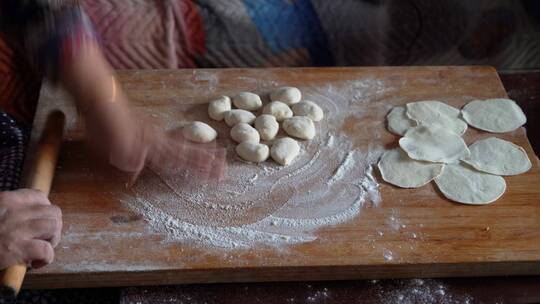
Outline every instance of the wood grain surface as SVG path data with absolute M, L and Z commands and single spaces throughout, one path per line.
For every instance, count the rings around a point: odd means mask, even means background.
M 95 162 L 82 142 L 80 123 L 70 98 L 60 91 L 46 85 L 42 91 L 32 137 L 35 142 L 47 113 L 56 107 L 66 111 L 68 128 L 50 198 L 63 209 L 65 227 L 62 241 L 56 250 L 56 261 L 44 269 L 30 272 L 25 283 L 28 288 L 52 288 L 222 282 L 409 277 L 438 277 L 540 274 L 540 204 L 540 163 L 532 151 L 524 128 L 498 136 L 525 147 L 534 167 L 525 174 L 506 178 L 507 192 L 494 204 L 479 207 L 454 204 L 443 198 L 433 185 L 414 190 L 398 189 L 381 181 L 382 203 L 376 207 L 366 207 L 353 219 L 345 223 L 319 229 L 316 241 L 278 248 L 260 247 L 243 250 L 205 249 L 189 244 L 166 242 L 163 234 L 150 232 L 142 216 L 127 208 L 113 193 L 123 192 L 124 182 L 122 174 Z M 174 113 L 177 107 L 204 103 L 219 95 L 231 95 L 242 90 L 264 93 L 279 85 L 297 86 L 303 91 L 329 85 L 354 85 L 355 81 L 368 79 L 385 89 L 371 92 L 374 88 L 364 87 L 352 88 L 363 92 L 363 98 L 390 106 L 418 100 L 437 99 L 458 107 L 475 98 L 507 97 L 506 93 L 494 69 L 485 67 L 412 67 L 408 68 L 344 68 L 123 71 L 118 75 L 137 111 L 145 113 L 153 112 Z M 336 132 L 346 134 L 359 144 L 372 142 L 390 148 L 396 145 L 397 137 L 379 129 L 384 128 L 384 113 L 372 112 L 366 107 L 367 112 L 360 120 L 352 112 Z M 469 143 L 490 135 L 470 128 L 464 139 Z M 399 227 L 393 227 L 388 218 L 399 215 Z M 392 252 L 392 259 L 385 258 L 385 252 Z M 373 132 L 379 132 L 384 136 L 372 137 Z

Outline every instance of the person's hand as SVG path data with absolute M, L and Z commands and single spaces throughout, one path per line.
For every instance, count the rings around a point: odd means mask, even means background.
M 205 144 L 194 143 L 184 138 L 181 128 L 168 131 L 153 147 L 149 152 L 149 163 L 152 167 L 160 169 L 183 169 L 195 174 L 201 182 L 208 180 L 220 180 L 224 178 L 226 174 L 226 149 L 218 145 L 216 141 Z
M 60 208 L 52 204 L 41 191 L 26 189 L 21 190 L 0 192 L 0 269 L 4 269 L 10 266 L 18 264 L 29 264 L 36 269 L 52 262 L 54 258 L 54 253 L 53 248 L 59 243 L 62 226 L 62 216 Z
M 145 164 L 155 169 L 169 171 L 179 171 L 183 170 L 188 171 L 196 176 L 199 182 L 205 182 L 208 180 L 219 180 L 223 179 L 226 173 L 226 150 L 215 142 L 207 144 L 199 144 L 193 143 L 184 138 L 182 134 L 182 129 L 177 129 L 165 132 L 155 125 L 146 122 L 138 134 L 141 137 L 131 142 L 135 145 L 130 149 L 125 149 L 134 156 L 128 156 L 115 158 L 111 158 L 111 164 L 113 159 L 119 159 L 124 167 L 138 168 L 138 170 L 132 177 L 130 184 L 133 184 L 139 173 L 143 168 Z M 136 163 L 142 159 L 143 163 Z

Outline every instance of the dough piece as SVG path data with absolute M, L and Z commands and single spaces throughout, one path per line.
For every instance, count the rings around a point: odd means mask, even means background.
M 301 93 L 299 89 L 294 87 L 282 87 L 275 89 L 272 93 L 271 91 L 270 97 L 271 101 L 280 101 L 290 106 L 296 103 L 298 103 L 301 99 Z
M 271 115 L 275 117 L 277 121 L 282 121 L 293 116 L 293 112 L 288 105 L 280 101 L 273 101 L 266 105 L 263 109 L 263 114 L 267 114 Z
M 319 121 L 323 119 L 324 115 L 323 111 L 318 105 L 311 101 L 310 101 L 305 100 L 300 102 L 293 105 L 292 108 L 294 115 L 299 116 L 306 116 L 310 118 L 315 122 Z
M 401 148 L 397 148 L 385 152 L 378 163 L 378 167 L 384 180 L 389 183 L 402 188 L 417 188 L 427 184 L 442 173 L 445 165 L 443 164 L 424 162 L 411 159 Z
M 315 126 L 313 122 L 309 117 L 303 116 L 294 116 L 296 117 L 289 118 L 284 121 L 282 126 L 285 131 L 288 135 L 302 139 L 306 139 L 308 140 L 314 138 L 316 132 L 315 130 Z
M 242 92 L 233 98 L 233 104 L 239 109 L 241 109 L 249 111 L 253 111 L 258 109 L 262 106 L 262 102 L 259 96 L 256 94 L 249 92 Z
M 264 161 L 268 158 L 269 154 L 269 149 L 267 145 L 250 141 L 246 141 L 239 144 L 235 149 L 238 155 L 243 159 L 247 161 L 259 163 Z
M 270 150 L 270 154 L 273 160 L 280 164 L 284 166 L 290 165 L 295 158 L 296 158 L 300 151 L 300 147 L 297 141 L 289 137 L 286 137 L 275 140 Z
M 470 152 L 462 138 L 454 132 L 438 127 L 418 126 L 410 129 L 406 133 L 399 141 L 400 147 L 405 150 L 410 158 L 423 161 L 435 162 L 452 163 L 469 156 Z
M 212 127 L 205 123 L 199 121 L 195 121 L 185 126 L 184 126 L 182 131 L 185 138 L 193 142 L 200 143 L 207 143 L 212 141 L 216 139 L 217 133 Z
M 493 202 L 502 196 L 506 188 L 505 180 L 502 177 L 477 171 L 466 164 L 454 164 L 446 165 L 441 175 L 435 178 L 435 182 L 445 197 L 453 201 L 466 204 L 477 205 L 483 205 Z
M 277 134 L 279 130 L 279 124 L 274 116 L 265 114 L 264 114 L 256 118 L 255 123 L 255 128 L 259 133 L 261 139 L 268 141 L 273 140 Z
M 454 132 L 460 135 L 464 134 L 467 129 L 467 123 L 460 118 L 460 110 L 439 101 L 421 101 L 417 102 L 409 103 L 406 105 L 407 111 L 407 116 L 419 125 L 430 126 L 437 126 Z
M 508 141 L 493 137 L 475 141 L 469 148 L 471 156 L 463 160 L 479 171 L 497 175 L 515 175 L 523 173 L 529 170 L 532 165 L 524 149 L 523 148 Z
M 409 129 L 416 126 L 416 122 L 410 119 L 406 114 L 406 108 L 402 106 L 398 106 L 393 108 L 386 117 L 387 119 L 387 126 L 389 131 L 395 134 L 403 136 Z
M 526 123 L 526 117 L 521 109 L 513 100 L 507 99 L 488 99 L 484 100 L 474 100 L 468 103 L 462 110 L 462 115 L 467 123 L 476 128 L 486 131 L 496 133 L 501 133 L 513 131 Z
M 250 125 L 246 123 L 240 123 L 236 125 L 231 129 L 230 134 L 232 139 L 239 143 L 247 141 L 255 142 L 259 142 L 260 140 L 259 132 L 254 128 Z
M 209 104 L 208 113 L 210 118 L 214 120 L 219 121 L 223 120 L 224 115 L 226 112 L 231 110 L 231 101 L 229 97 L 225 96 L 221 96 L 221 97 L 217 99 L 210 102 Z
M 224 118 L 226 123 L 229 127 L 233 127 L 235 125 L 239 123 L 245 123 L 252 124 L 256 118 L 254 114 L 248 111 L 240 109 L 234 109 L 230 111 L 229 111 L 224 114 Z

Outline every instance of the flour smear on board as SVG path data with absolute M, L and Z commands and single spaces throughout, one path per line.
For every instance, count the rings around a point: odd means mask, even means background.
M 345 222 L 356 217 L 366 203 L 376 204 L 380 202 L 379 186 L 372 174 L 373 166 L 383 151 L 382 147 L 372 143 L 354 144 L 347 135 L 335 132 L 352 113 L 359 119 L 367 109 L 375 109 L 382 118 L 387 110 L 381 103 L 373 102 L 388 90 L 381 81 L 371 78 L 367 78 L 338 85 L 304 88 L 304 98 L 316 102 L 325 110 L 325 119 L 317 124 L 317 135 L 313 140 L 301 142 L 301 152 L 293 164 L 283 167 L 270 161 L 260 164 L 252 164 L 240 160 L 233 151 L 235 144 L 227 140 L 228 156 L 228 179 L 223 182 L 199 183 L 185 172 L 171 170 L 167 172 L 150 170 L 145 170 L 129 196 L 121 198 L 130 208 L 143 215 L 153 230 L 165 235 L 167 241 L 189 242 L 222 248 L 248 248 L 257 245 L 275 246 L 313 241 L 317 238 L 315 231 L 320 228 Z M 275 83 L 256 80 L 257 87 L 274 87 Z M 383 127 L 358 132 L 384 131 Z M 201 110 L 200 119 L 204 121 L 206 113 Z M 228 137 L 226 133 L 220 133 L 221 138 Z M 377 139 L 381 134 L 369 134 Z M 220 78 L 210 77 L 214 83 Z

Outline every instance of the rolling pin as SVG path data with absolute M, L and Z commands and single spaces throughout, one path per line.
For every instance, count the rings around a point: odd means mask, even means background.
M 48 116 L 40 139 L 36 147 L 35 158 L 29 167 L 25 170 L 24 188 L 29 188 L 39 190 L 48 196 L 52 182 L 62 140 L 65 121 L 65 115 L 60 111 L 53 111 Z M 27 270 L 27 265 L 23 264 L 10 266 L 1 273 L 1 293 L 0 297 L 10 298 L 14 299 L 20 290 Z

